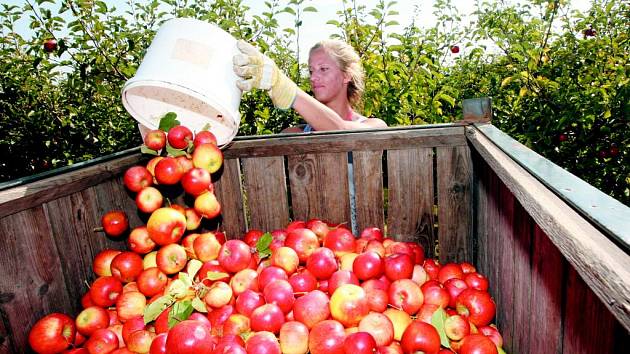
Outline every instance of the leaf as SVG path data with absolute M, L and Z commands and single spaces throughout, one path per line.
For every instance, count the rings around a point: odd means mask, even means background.
M 192 259 L 187 263 L 188 270 L 187 275 L 193 280 L 197 273 L 201 268 L 203 264 L 202 262 L 196 259 Z
M 176 149 L 171 146 L 168 143 L 166 146 L 166 150 L 168 155 L 174 157 L 182 156 L 186 155 L 186 153 L 185 149 Z
M 440 336 L 441 345 L 447 348 L 450 348 L 450 344 L 444 328 L 444 323 L 447 317 L 446 313 L 442 307 L 439 307 L 432 316 L 431 321 L 432 325 L 436 328 Z
M 206 273 L 206 278 L 205 276 L 204 280 L 207 279 L 211 281 L 213 281 L 229 277 L 229 274 L 224 272 L 220 272 L 212 271 L 214 272 L 210 272 Z
M 164 117 L 160 119 L 159 128 L 161 130 L 165 132 L 168 132 L 172 127 L 180 125 L 180 122 L 175 118 L 177 117 L 176 113 L 172 112 L 168 112 Z
M 149 148 L 145 145 L 142 145 L 141 148 L 141 153 L 144 154 L 156 155 L 156 156 L 160 154 L 155 150 Z
M 311 6 L 307 6 L 309 7 L 306 7 L 301 11 L 306 12 L 318 12 L 318 11 L 315 7 Z
M 181 298 L 187 295 L 188 293 L 188 288 L 189 288 L 181 279 L 177 279 L 172 282 L 167 290 L 167 295 L 169 295 L 175 298 Z
M 519 95 L 520 97 L 524 97 L 527 93 L 528 92 L 528 88 L 525 86 L 524 86 L 520 88 Z
M 256 245 L 256 249 L 261 259 L 271 255 L 271 252 L 269 248 L 273 240 L 272 236 L 269 232 L 265 232 L 260 238 L 257 242 Z
M 198 297 L 194 297 L 192 300 L 192 306 L 194 309 L 195 310 L 199 312 L 206 313 L 208 312 L 205 302 Z
M 168 324 L 169 330 L 178 323 L 185 320 L 189 318 L 192 313 L 194 309 L 190 300 L 186 300 L 184 301 L 176 302 L 171 309 L 169 313 L 168 320 Z
M 192 286 L 192 278 L 189 274 L 184 272 L 180 272 L 178 275 L 179 280 L 181 280 L 184 284 L 185 286 L 190 287 Z
M 512 81 L 513 77 L 511 76 L 507 76 L 509 77 L 504 78 L 501 83 L 500 86 L 502 88 L 509 84 Z
M 153 321 L 166 309 L 173 304 L 175 300 L 171 295 L 165 295 L 160 297 L 146 306 L 144 310 L 144 323 L 147 324 Z

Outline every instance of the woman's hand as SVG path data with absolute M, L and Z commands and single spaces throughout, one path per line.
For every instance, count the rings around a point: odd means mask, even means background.
M 260 52 L 252 45 L 240 39 L 236 44 L 241 54 L 236 54 L 233 58 L 233 71 L 241 78 L 237 82 L 237 86 L 243 91 L 249 91 L 255 88 L 267 90 L 275 107 L 282 109 L 291 109 L 297 93 L 297 85 L 290 80 L 285 74 L 281 72 L 275 63 L 269 58 Z

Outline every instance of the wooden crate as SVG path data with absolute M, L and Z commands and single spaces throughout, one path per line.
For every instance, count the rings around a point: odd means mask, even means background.
M 489 124 L 448 124 L 380 130 L 237 138 L 225 151 L 224 168 L 217 174 L 216 193 L 224 209 L 219 224 L 230 238 L 240 238 L 247 229 L 257 228 L 269 231 L 284 227 L 290 220 L 316 217 L 350 224 L 355 232 L 367 226 L 381 227 L 395 240 L 411 240 L 424 245 L 428 257 L 438 256 L 441 262 L 470 261 L 490 279 L 490 291 L 498 305 L 496 322 L 504 336 L 507 353 L 622 353 L 629 343 L 630 303 L 629 209 L 520 145 Z M 146 216 L 138 214 L 132 197 L 122 185 L 122 173 L 129 167 L 146 161 L 136 149 L 54 172 L 45 178 L 36 177 L 7 186 L 0 193 L 1 277 L 0 286 L 0 353 L 28 352 L 27 331 L 42 315 L 55 311 L 76 315 L 80 310 L 79 300 L 95 277 L 90 268 L 94 254 L 105 248 L 125 249 L 125 242 L 111 240 L 93 231 L 103 213 L 116 207 L 127 211 L 132 227 L 146 223 Z

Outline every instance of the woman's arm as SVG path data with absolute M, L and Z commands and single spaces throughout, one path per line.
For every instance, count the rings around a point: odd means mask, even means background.
M 343 120 L 336 112 L 302 90 L 298 88 L 296 97 L 292 107 L 317 131 L 334 130 L 346 130 L 376 128 L 386 128 L 387 124 L 380 119 L 372 118 L 362 122 Z

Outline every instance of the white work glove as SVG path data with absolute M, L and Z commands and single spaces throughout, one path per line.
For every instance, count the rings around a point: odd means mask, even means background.
M 287 109 L 291 108 L 297 94 L 297 85 L 283 73 L 271 59 L 261 53 L 252 45 L 240 39 L 236 44 L 241 53 L 237 54 L 233 57 L 233 70 L 240 78 L 237 82 L 237 86 L 243 91 L 249 91 L 255 88 L 267 90 L 275 107 L 282 109 Z

